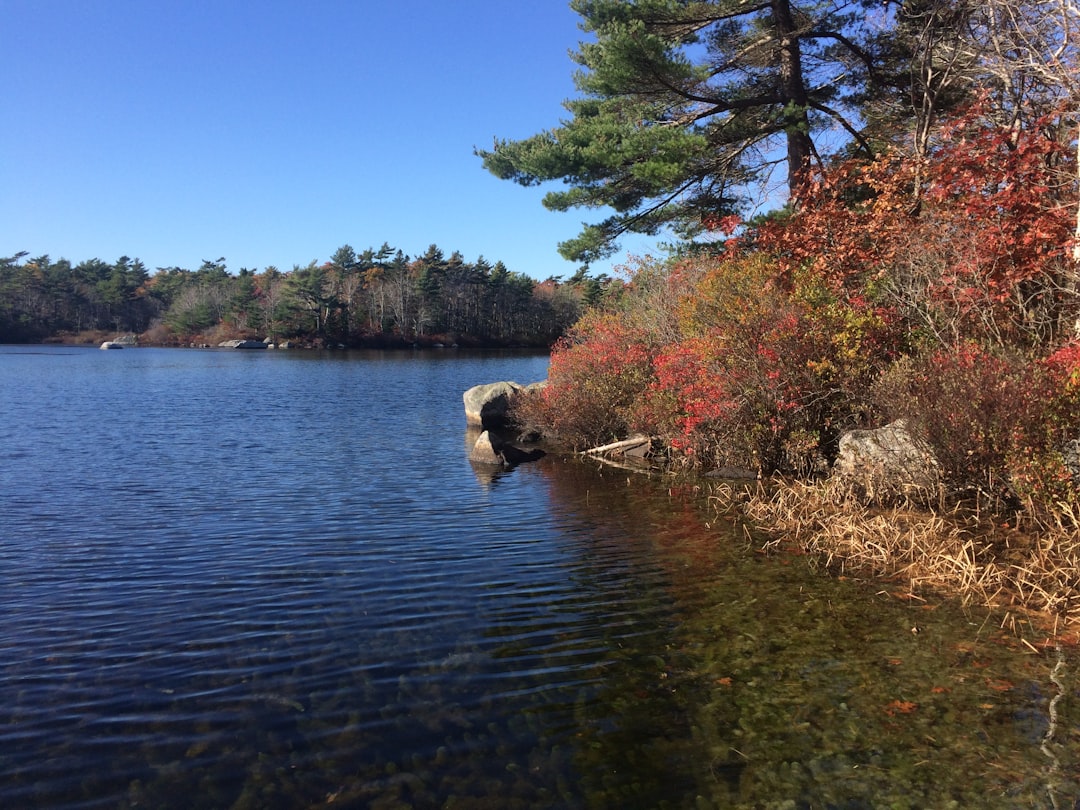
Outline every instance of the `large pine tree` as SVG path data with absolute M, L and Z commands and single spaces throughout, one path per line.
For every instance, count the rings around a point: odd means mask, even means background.
M 491 151 L 478 151 L 487 170 L 527 186 L 562 179 L 570 188 L 548 193 L 543 203 L 553 211 L 581 207 L 612 209 L 615 213 L 559 246 L 566 258 L 588 261 L 612 253 L 619 235 L 629 232 L 653 234 L 668 226 L 683 237 L 696 234 L 703 223 L 736 210 L 752 184 L 767 181 L 775 165 L 785 165 L 787 188 L 796 190 L 808 165 L 842 144 L 863 149 L 858 103 L 876 83 L 873 27 L 882 20 L 867 16 L 868 7 L 885 5 L 864 0 L 796 3 L 791 0 L 572 0 L 591 41 L 582 43 L 574 58 L 583 67 L 574 77 L 581 96 L 564 103 L 572 117 L 556 128 L 519 141 L 497 141 Z

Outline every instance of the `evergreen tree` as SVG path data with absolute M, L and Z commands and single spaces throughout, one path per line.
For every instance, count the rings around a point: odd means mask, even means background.
M 327 282 L 328 268 L 313 261 L 304 267 L 294 266 L 287 283 L 288 291 L 297 303 L 300 310 L 307 314 L 306 322 L 300 326 L 301 331 L 310 332 L 321 338 L 325 337 L 327 319 L 331 310 L 337 305 Z
M 582 96 L 564 103 L 573 117 L 558 127 L 520 141 L 497 140 L 491 151 L 477 150 L 487 170 L 527 186 L 562 178 L 571 188 L 547 193 L 543 204 L 559 212 L 574 207 L 611 208 L 616 213 L 559 246 L 568 259 L 589 260 L 612 254 L 618 236 L 630 231 L 654 235 L 667 226 L 686 238 L 699 233 L 703 225 L 738 209 L 749 183 L 766 180 L 775 163 L 786 164 L 788 189 L 797 190 L 807 165 L 839 146 L 838 131 L 865 150 L 857 105 L 879 80 L 866 11 L 870 0 L 808 2 L 797 5 L 789 0 L 707 0 L 575 0 L 570 4 L 583 18 L 582 28 L 596 39 L 582 44 L 575 58 L 583 68 L 574 78 Z
M 361 260 L 350 245 L 346 244 L 337 249 L 331 256 L 329 266 L 331 272 L 329 282 L 332 289 L 332 297 L 336 303 L 336 326 L 340 340 L 346 345 L 350 343 L 354 324 L 354 317 L 362 282 L 360 272 Z

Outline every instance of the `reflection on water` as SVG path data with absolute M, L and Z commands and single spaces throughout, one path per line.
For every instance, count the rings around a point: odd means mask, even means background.
M 730 526 L 703 533 L 699 514 L 690 501 L 634 498 L 642 509 L 629 513 L 608 507 L 592 484 L 562 470 L 550 478 L 561 509 L 607 516 L 629 537 L 640 537 L 663 570 L 664 585 L 675 614 L 666 642 L 661 682 L 675 694 L 690 737 L 667 740 L 664 749 L 692 757 L 697 793 L 711 807 L 1073 807 L 1080 799 L 1077 664 L 1072 650 L 1057 672 L 1054 652 L 1036 656 L 996 629 L 991 616 L 963 613 L 948 605 L 905 603 L 878 587 L 811 575 L 798 558 L 769 559 L 746 553 Z M 1060 693 L 1053 737 L 1048 741 L 1051 699 Z M 605 478 L 625 479 L 626 472 L 606 472 Z M 626 482 L 629 489 L 642 490 L 640 481 Z
M 483 470 L 468 464 L 460 392 L 478 381 L 539 379 L 544 369 L 534 358 L 371 354 L 333 357 L 152 351 L 25 356 L 0 350 L 0 408 L 26 417 L 0 427 L 0 799 L 5 807 L 295 808 L 327 805 L 376 808 L 1071 807 L 1080 799 L 1076 660 L 1031 654 L 995 632 L 996 621 L 941 605 L 903 603 L 882 589 L 816 575 L 798 559 L 755 555 L 736 528 L 711 522 L 694 495 L 639 475 L 552 457 L 511 470 Z M 1052 740 L 1049 701 L 1063 690 Z

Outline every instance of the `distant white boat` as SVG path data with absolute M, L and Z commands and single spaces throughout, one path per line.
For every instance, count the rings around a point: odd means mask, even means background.
M 125 347 L 122 343 L 115 341 L 106 341 L 101 344 L 100 349 L 105 350 L 122 349 Z

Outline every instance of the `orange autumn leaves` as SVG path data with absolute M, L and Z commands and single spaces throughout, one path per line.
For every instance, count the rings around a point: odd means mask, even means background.
M 984 359 L 994 360 L 995 381 L 1017 379 L 1023 391 L 1032 390 L 1027 377 L 1001 371 L 1006 360 L 1028 370 L 1061 348 L 1075 320 L 1077 305 L 1066 285 L 1076 188 L 1062 184 L 1072 158 L 1037 126 L 1020 133 L 992 125 L 976 111 L 953 124 L 925 160 L 887 151 L 873 162 L 846 162 L 816 173 L 792 208 L 740 226 L 729 218 L 712 223 L 723 238 L 710 249 L 667 264 L 642 259 L 610 293 L 602 309 L 589 313 L 555 349 L 541 409 L 553 431 L 578 448 L 603 444 L 637 431 L 661 438 L 679 459 L 705 467 L 734 466 L 770 473 L 807 474 L 831 459 L 843 430 L 893 418 L 889 403 L 926 412 L 901 414 L 923 425 L 968 425 L 973 408 L 959 408 L 987 390 Z M 1044 483 L 1035 473 L 1048 468 L 1045 450 L 1061 434 L 1079 427 L 1075 409 L 1057 408 L 1054 437 L 1026 427 L 1014 410 L 1003 410 L 984 431 L 942 431 L 933 449 L 959 486 L 1015 480 L 1024 493 L 1062 495 L 1056 479 Z M 948 392 L 919 382 L 947 379 Z
M 986 691 L 981 697 L 976 697 L 979 702 L 975 704 L 979 709 L 988 710 L 996 708 L 998 704 L 991 700 L 993 693 L 1006 693 L 1015 689 L 1015 683 L 1007 678 L 983 676 L 977 680 Z M 882 707 L 883 713 L 890 717 L 916 714 L 924 704 L 908 698 L 898 698 L 890 701 Z M 941 699 L 954 693 L 954 687 L 937 684 L 929 688 L 927 700 Z M 977 670 L 981 670 L 989 666 L 989 662 L 978 658 L 973 658 L 966 661 L 966 665 Z M 975 649 L 971 645 L 959 644 L 956 650 L 966 657 Z M 890 657 L 885 662 L 891 667 L 901 667 L 905 661 L 901 658 Z M 958 674 L 956 678 L 957 684 L 970 683 L 968 675 Z M 976 696 L 980 688 L 975 687 Z
M 899 714 L 910 714 L 916 711 L 918 704 L 910 701 L 894 700 L 888 704 L 884 710 L 887 715 L 891 716 L 895 716 Z

